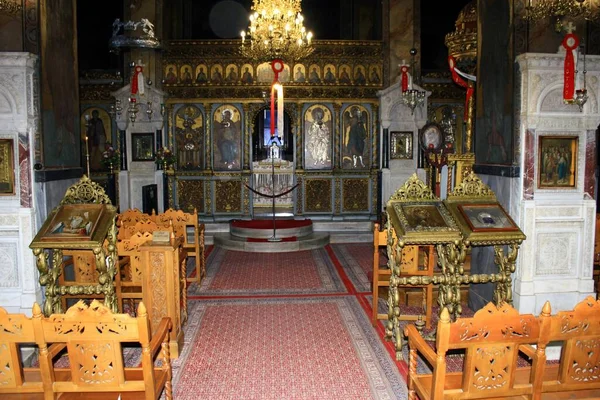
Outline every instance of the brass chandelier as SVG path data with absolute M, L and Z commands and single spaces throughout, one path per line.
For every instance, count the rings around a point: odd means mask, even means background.
M 250 24 L 247 30 L 241 32 L 242 41 L 241 50 L 243 56 L 259 62 L 264 62 L 281 59 L 288 63 L 297 61 L 310 55 L 314 50 L 311 44 L 312 32 L 307 31 L 303 24 L 304 19 L 301 13 L 301 0 L 254 0 L 251 8 L 253 12 L 250 16 Z
M 540 20 L 547 18 L 556 18 L 556 28 L 559 32 L 563 26 L 563 17 L 574 18 L 582 18 L 588 20 L 594 20 L 600 17 L 600 12 L 597 0 L 530 0 L 528 5 L 525 8 L 524 18 L 531 21 Z

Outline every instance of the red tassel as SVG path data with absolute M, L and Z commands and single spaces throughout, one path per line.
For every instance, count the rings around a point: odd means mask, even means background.
M 575 64 L 573 52 L 579 45 L 579 39 L 574 33 L 569 33 L 563 38 L 562 45 L 566 50 L 564 66 L 564 77 L 563 100 L 571 100 L 574 98 L 575 88 Z

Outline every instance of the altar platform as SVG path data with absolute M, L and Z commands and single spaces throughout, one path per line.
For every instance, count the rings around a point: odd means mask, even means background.
M 296 220 L 292 219 L 279 219 L 275 220 L 276 236 L 281 241 L 270 241 L 274 232 L 272 219 L 255 219 L 251 220 L 232 220 L 229 224 L 229 232 L 216 233 L 213 235 L 214 245 L 225 249 L 252 252 L 288 252 L 320 248 L 330 243 L 330 235 L 326 232 L 313 232 L 313 221 L 309 219 Z

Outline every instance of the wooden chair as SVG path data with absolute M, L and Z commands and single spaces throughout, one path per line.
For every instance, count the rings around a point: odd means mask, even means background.
M 506 303 L 497 308 L 493 303 L 489 303 L 471 318 L 459 318 L 451 324 L 449 311 L 444 307 L 437 325 L 436 350 L 434 350 L 421 336 L 414 325 L 406 325 L 404 333 L 408 336 L 409 352 L 409 369 L 407 381 L 410 400 L 415 400 L 417 395 L 420 400 L 463 399 L 534 399 L 539 399 L 545 358 L 545 354 L 542 346 L 535 352 L 532 367 L 518 368 L 517 363 L 518 352 L 529 345 L 538 344 L 541 340 L 541 324 L 539 319 L 530 314 L 522 315 Z M 463 371 L 447 373 L 447 352 L 456 349 L 464 350 Z M 421 355 L 433 368 L 432 373 L 417 373 L 417 354 Z
M 559 364 L 546 364 L 543 377 L 543 381 L 541 390 L 544 394 L 542 398 L 556 398 L 560 395 L 564 398 L 600 398 L 600 302 L 591 295 L 576 305 L 572 311 L 561 311 L 552 316 L 548 301 L 545 305 L 546 312 L 541 316 L 542 322 L 542 335 L 547 343 L 560 344 L 562 348 Z M 533 357 L 533 349 L 530 349 L 530 356 Z
M 186 278 L 187 282 L 200 282 L 206 273 L 205 269 L 204 248 L 204 224 L 199 224 L 197 210 L 192 213 L 186 213 L 180 210 L 169 209 L 163 213 L 155 216 L 156 222 L 160 225 L 165 225 L 172 223 L 176 235 L 184 237 L 183 247 L 186 252 L 188 257 L 194 257 L 195 261 L 195 276 L 190 278 Z M 189 232 L 194 240 L 189 241 Z
M 385 266 L 380 266 L 380 246 L 387 246 L 388 238 L 387 230 L 379 231 L 379 223 L 374 224 L 374 239 L 373 244 L 374 248 L 373 259 L 373 291 L 372 314 L 372 324 L 376 327 L 378 319 L 387 319 L 389 315 L 378 313 L 379 287 L 389 287 L 389 281 L 391 274 L 391 270 Z M 435 264 L 434 246 L 407 246 L 403 248 L 403 253 L 401 269 L 401 275 L 406 276 L 433 276 L 433 272 Z M 431 327 L 432 310 L 433 302 L 433 284 L 422 286 L 410 286 L 423 288 L 423 309 L 425 313 L 425 321 L 427 330 Z M 402 315 L 399 319 L 413 321 L 417 320 L 419 316 L 409 315 Z
M 172 372 L 169 354 L 168 332 L 171 327 L 170 318 L 163 318 L 158 328 L 151 336 L 149 319 L 143 302 L 138 306 L 137 317 L 132 317 L 126 314 L 114 314 L 99 302 L 95 300 L 88 307 L 82 300 L 73 306 L 64 314 L 54 314 L 45 319 L 38 307 L 34 307 L 33 321 L 36 339 L 40 350 L 40 366 L 46 387 L 46 399 L 116 399 L 120 396 L 124 399 L 138 399 L 155 400 L 159 398 L 164 388 L 166 399 L 172 399 Z M 125 367 L 123 359 L 122 344 L 136 342 L 141 345 L 141 367 Z M 70 367 L 64 369 L 54 368 L 52 355 L 66 348 Z M 160 366 L 154 363 L 160 359 Z
M 24 368 L 22 363 L 20 345 L 25 344 L 35 345 L 34 329 L 32 319 L 23 314 L 10 314 L 4 309 L 0 307 L 0 364 L 2 367 L 0 370 L 0 398 L 5 399 L 44 399 L 44 389 L 41 372 L 38 368 Z

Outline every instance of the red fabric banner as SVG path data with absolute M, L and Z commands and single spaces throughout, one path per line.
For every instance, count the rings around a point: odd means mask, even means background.
M 404 92 L 408 90 L 408 66 L 404 65 L 400 67 L 401 75 L 401 88 L 402 92 Z
M 466 120 L 468 115 L 468 105 L 470 100 L 474 93 L 474 87 L 468 84 L 456 71 L 456 62 L 453 56 L 448 56 L 448 62 L 451 73 L 452 78 L 454 82 L 458 85 L 462 87 L 467 88 L 465 104 L 464 109 L 464 120 Z
M 279 82 L 279 75 L 284 69 L 284 64 L 283 60 L 279 59 L 275 59 L 271 61 L 271 66 L 274 73 L 274 78 L 271 89 L 270 108 L 270 131 L 271 137 L 275 137 L 275 115 L 276 117 L 275 110 L 275 90 L 274 88 L 275 84 Z
M 137 94 L 139 90 L 139 86 L 138 81 L 139 75 L 142 73 L 143 69 L 141 66 L 136 66 L 134 70 L 134 74 L 132 78 L 131 85 L 131 93 L 133 94 Z
M 574 52 L 579 45 L 579 39 L 574 33 L 569 33 L 563 38 L 562 45 L 566 50 L 564 65 L 564 77 L 563 100 L 573 100 L 575 91 L 575 67 Z

